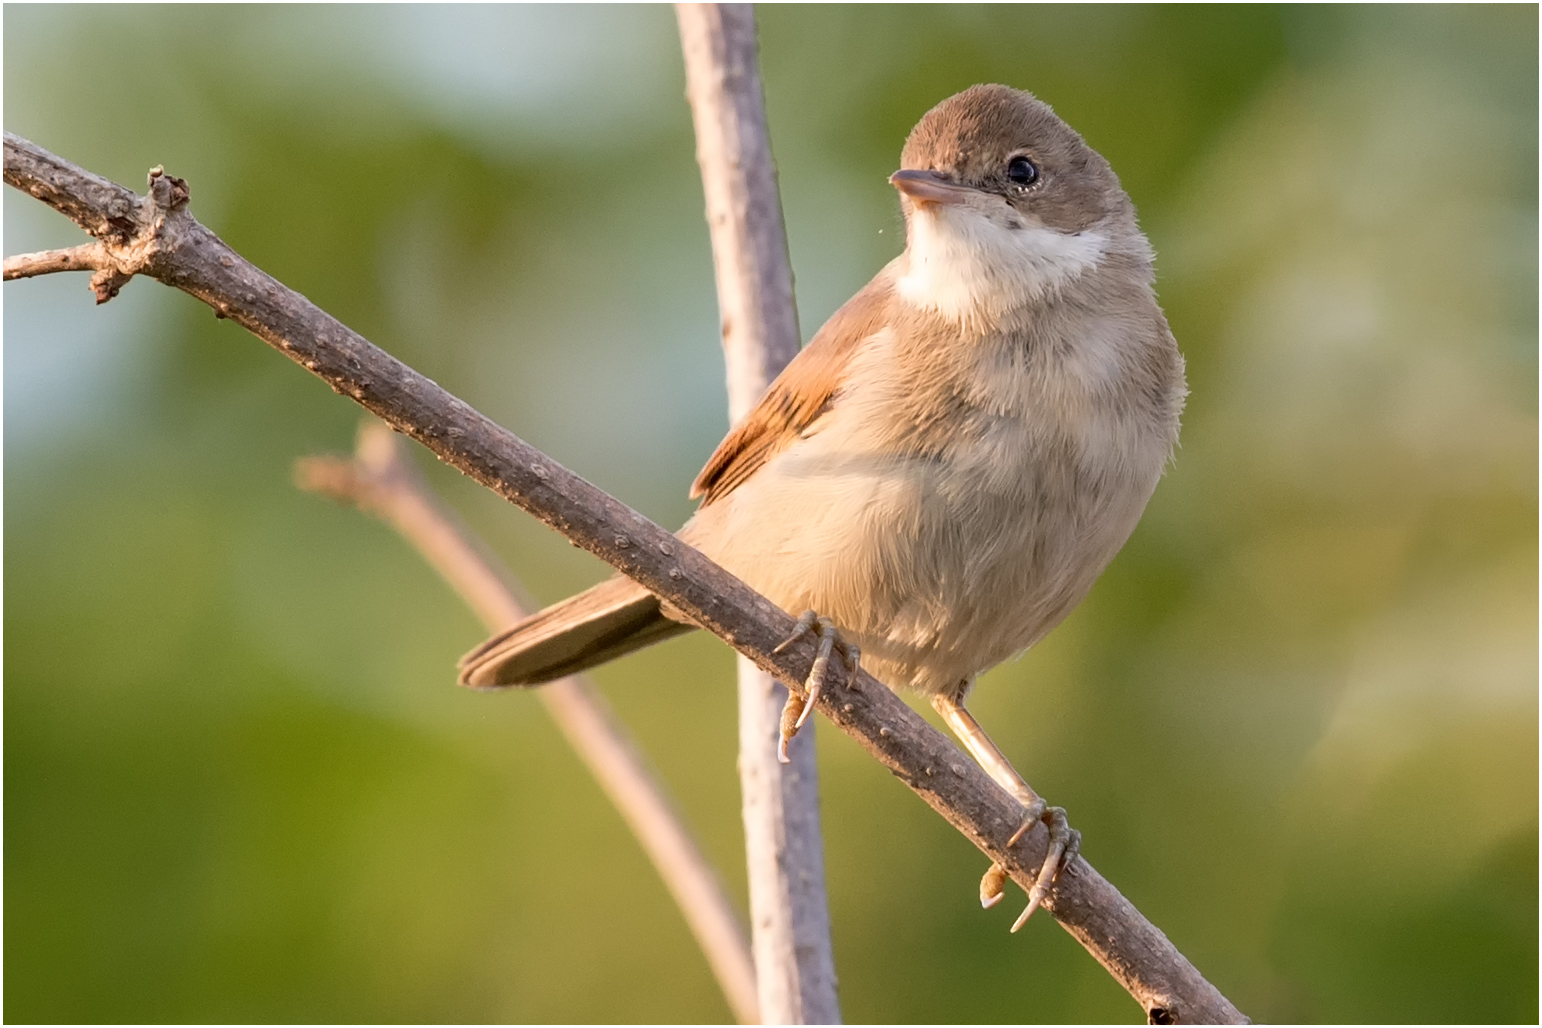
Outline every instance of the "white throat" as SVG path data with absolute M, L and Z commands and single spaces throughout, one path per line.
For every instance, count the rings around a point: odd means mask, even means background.
M 994 321 L 1008 311 L 1044 298 L 1097 264 L 1106 252 L 1110 237 L 1095 229 L 1068 235 L 1040 225 L 1023 224 L 1020 218 L 1011 214 L 1012 226 L 977 207 L 918 205 L 909 222 L 908 269 L 896 282 L 897 292 L 910 303 L 956 321 Z

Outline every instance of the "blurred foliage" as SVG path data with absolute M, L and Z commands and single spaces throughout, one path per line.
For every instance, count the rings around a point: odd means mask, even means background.
M 936 100 L 979 80 L 1034 89 L 1111 159 L 1142 211 L 1193 387 L 1180 455 L 1135 537 L 1081 609 L 1031 655 L 986 677 L 975 710 L 1038 788 L 1069 808 L 1092 859 L 1248 1014 L 1265 1021 L 1530 1021 L 1537 1016 L 1537 12 L 1535 8 L 782 7 L 761 10 L 764 70 L 806 335 L 900 248 L 903 231 L 886 177 L 909 127 Z M 146 282 L 96 311 L 81 277 L 60 276 L 5 287 L 5 1011 L 8 1021 L 713 1021 L 727 1009 L 650 866 L 529 695 L 474 695 L 452 687 L 453 659 L 482 635 L 472 618 L 388 530 L 290 487 L 295 456 L 349 446 L 358 410 L 196 302 Z M 589 478 L 668 525 L 688 517 L 686 486 L 726 423 L 711 268 L 672 18 L 666 7 L 10 7 L 5 11 L 5 127 L 126 184 L 157 162 L 192 181 L 194 211 L 253 261 Z M 844 1011 L 849 1021 L 1136 1021 L 1139 1010 L 1048 917 L 1009 937 L 1010 905 L 982 914 L 973 899 L 979 854 L 841 736 L 820 732 L 829 880 Z M 742 899 L 730 652 L 695 636 L 599 672 Z M 434 481 L 546 601 L 597 580 L 601 566 L 477 487 L 434 467 Z M 79 241 L 64 219 L 7 190 L 6 253 Z

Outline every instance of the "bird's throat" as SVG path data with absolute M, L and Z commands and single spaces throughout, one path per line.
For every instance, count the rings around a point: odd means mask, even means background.
M 991 324 L 1013 310 L 1044 301 L 1058 292 L 1060 288 L 1098 265 L 1108 248 L 1108 236 L 1096 229 L 1070 234 L 1029 222 L 1003 209 L 1001 215 L 972 208 L 922 204 L 910 215 L 904 267 L 896 282 L 896 290 L 908 303 L 958 322 Z

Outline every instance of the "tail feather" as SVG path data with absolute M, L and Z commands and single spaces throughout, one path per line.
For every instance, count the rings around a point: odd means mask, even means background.
M 656 596 L 629 579 L 617 576 L 539 612 L 478 646 L 459 661 L 459 684 L 476 688 L 538 685 L 590 668 L 638 649 L 691 630 L 692 626 L 666 617 Z

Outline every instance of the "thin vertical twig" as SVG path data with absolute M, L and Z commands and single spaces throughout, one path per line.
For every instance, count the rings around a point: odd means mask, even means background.
M 586 677 L 570 676 L 535 691 L 559 729 L 618 810 L 660 874 L 702 950 L 738 1022 L 759 1023 L 755 972 L 743 922 L 656 774 Z M 493 632 L 521 620 L 532 606 L 518 583 L 452 511 L 436 498 L 403 453 L 394 432 L 372 419 L 361 426 L 355 458 L 310 457 L 296 464 L 297 485 L 353 505 L 389 524 L 415 548 Z
M 759 76 L 754 8 L 746 4 L 676 4 L 714 258 L 726 364 L 731 424 L 748 415 L 771 381 L 798 352 L 800 340 L 788 252 Z M 788 691 L 742 655 L 738 662 L 740 721 L 740 770 L 754 950 L 764 1023 L 832 1024 L 840 1021 L 825 885 L 812 721 L 788 746 L 789 765 L 778 762 L 779 718 Z

